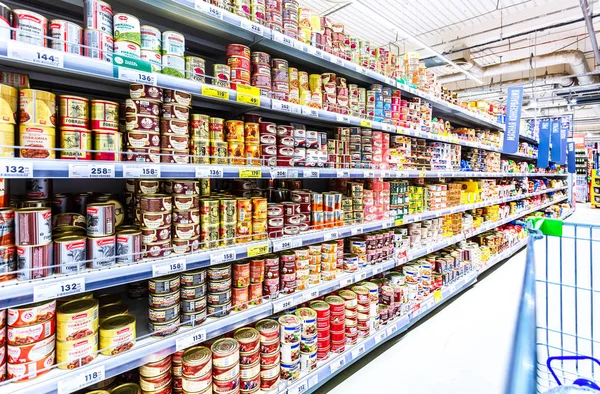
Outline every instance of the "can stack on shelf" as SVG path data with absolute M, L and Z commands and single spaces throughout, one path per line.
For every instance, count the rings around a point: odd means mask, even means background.
M 298 378 L 300 373 L 300 344 L 302 332 L 302 324 L 300 318 L 294 315 L 286 314 L 279 317 L 278 322 L 281 328 L 281 334 L 280 338 L 281 344 L 281 365 L 281 380 L 294 380 Z
M 272 86 L 271 98 L 284 101 L 289 101 L 289 65 L 287 60 L 279 58 L 271 58 L 271 76 Z
M 188 75 L 187 70 L 187 61 L 185 57 L 185 38 L 183 34 L 173 31 L 164 31 L 162 34 L 161 50 L 162 60 L 162 73 L 181 78 L 185 78 L 192 79 L 193 72 Z M 194 61 L 190 59 L 190 66 L 194 66 Z
M 310 281 L 309 282 L 310 274 L 310 261 L 309 248 L 305 247 L 294 250 L 295 255 L 296 275 L 296 290 L 300 291 L 305 289 L 309 287 Z
M 161 53 L 162 47 L 162 33 L 156 27 L 148 25 L 141 25 L 140 28 L 141 45 L 140 58 L 150 63 L 153 72 L 161 72 L 162 68 L 162 57 Z
M 137 207 L 135 208 L 136 212 L 136 218 L 141 227 L 142 235 L 142 249 L 144 257 L 149 258 L 158 258 L 165 257 L 171 254 L 172 250 L 172 234 L 171 225 L 172 219 L 173 197 L 169 194 L 139 194 L 139 217 Z M 158 191 L 158 181 L 138 181 L 140 186 L 137 190 L 143 189 L 145 183 L 149 183 L 149 189 Z
M 15 146 L 15 135 L 18 111 L 17 111 L 19 99 L 18 90 L 12 86 L 4 85 L 0 85 L 0 137 L 1 145 L 11 146 Z M 14 148 L 10 148 L 0 147 L 0 157 L 11 158 L 15 156 Z
M 222 338 L 214 342 L 211 347 L 213 368 L 212 369 L 213 392 L 220 393 L 226 393 L 234 390 L 240 386 L 240 343 L 234 339 L 230 338 Z
M 59 120 L 60 148 L 64 150 L 59 152 L 60 159 L 92 160 L 92 133 L 89 129 L 89 100 L 83 97 L 63 95 L 59 95 Z
M 188 324 L 197 325 L 205 321 L 207 317 L 207 295 L 206 270 L 202 269 L 183 273 L 180 277 L 181 286 L 180 290 L 181 308 L 181 321 Z
M 195 346 L 185 350 L 181 357 L 181 365 L 182 389 L 186 392 L 212 392 L 212 372 L 213 366 L 212 357 L 212 353 L 210 349 L 204 346 Z M 176 371 L 174 366 L 173 371 Z
M 256 392 L 260 388 L 261 378 L 260 374 L 261 370 L 260 347 L 260 333 L 254 328 L 247 327 L 236 330 L 234 334 L 234 339 L 238 341 L 240 348 L 240 357 L 239 361 L 240 367 L 240 393 Z
M 345 305 L 345 343 L 349 345 L 356 344 L 358 335 L 357 327 L 358 323 L 358 310 L 357 295 L 354 291 L 345 289 L 338 292 L 338 295 L 344 299 Z
M 99 331 L 99 300 L 90 298 L 70 301 L 58 306 L 56 315 L 57 321 L 56 339 L 57 363 L 61 369 L 73 369 L 89 363 L 94 360 L 99 349 L 99 333 L 100 335 L 100 349 L 104 349 L 103 344 L 110 350 L 103 350 L 102 353 L 110 355 L 118 353 L 118 349 L 115 350 L 113 338 L 106 338 L 107 332 Z
M 299 360 L 300 360 L 300 368 L 301 372 L 309 372 L 316 369 L 317 363 L 318 334 L 317 329 L 317 313 L 314 309 L 303 307 L 305 308 L 300 308 L 295 311 L 295 316 L 299 318 L 301 322 L 301 334 Z
M 251 55 L 250 48 L 246 46 L 238 44 L 229 44 L 226 49 L 227 64 L 230 70 L 230 80 L 232 89 L 236 89 L 237 84 L 246 85 L 250 86 L 251 80 Z
M 161 133 L 160 137 L 161 141 L 160 148 L 160 161 L 167 163 L 187 164 L 190 160 L 189 154 L 190 152 L 189 120 L 191 109 L 191 104 L 192 96 L 190 93 L 168 89 L 163 89 L 163 95 L 162 116 L 159 129 Z
M 258 321 L 255 326 L 260 335 L 260 363 L 261 389 L 267 391 L 275 387 L 279 384 L 281 374 L 280 369 L 281 356 L 280 351 L 280 325 L 276 320 L 268 319 Z
M 141 31 L 140 22 L 138 18 L 132 15 L 123 13 L 115 13 L 113 17 L 114 47 L 114 54 L 127 58 L 136 59 L 141 59 Z
M 226 264 L 208 268 L 208 283 L 207 308 L 208 316 L 220 317 L 228 315 L 231 309 L 232 303 L 232 268 L 231 264 Z
M 325 297 L 324 301 L 329 304 L 330 310 L 330 336 L 318 342 L 319 351 L 318 358 L 321 359 L 326 359 L 330 352 L 335 353 L 343 351 L 345 348 L 345 319 L 345 302 L 342 297 L 335 295 L 332 295 Z
M 182 254 L 194 252 L 200 247 L 201 228 L 200 221 L 200 186 L 199 181 L 193 180 L 168 180 L 163 183 L 163 189 L 165 193 L 172 195 L 172 217 L 171 221 L 172 231 L 172 243 L 174 253 Z
M 181 300 L 180 290 L 181 282 L 179 274 L 163 277 L 155 278 L 148 281 L 149 303 L 149 324 L 150 330 L 156 336 L 166 336 L 178 331 L 180 322 Z

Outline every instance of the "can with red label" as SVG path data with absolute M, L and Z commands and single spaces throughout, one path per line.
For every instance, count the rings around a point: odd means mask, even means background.
M 49 29 L 49 36 L 52 37 L 51 44 L 51 48 L 64 52 L 80 55 L 83 53 L 81 44 L 83 29 L 78 25 L 69 21 L 58 19 L 50 20 Z
M 88 260 L 92 260 L 88 264 L 89 268 L 103 268 L 113 266 L 115 263 L 116 241 L 115 235 L 106 235 L 108 236 L 96 237 L 87 239 L 87 256 Z
M 12 34 L 12 39 L 18 41 L 25 42 L 36 46 L 47 47 L 47 38 L 48 34 L 47 30 L 48 24 L 48 20 L 43 16 L 37 13 L 28 10 L 16 9 L 13 12 L 13 26 L 15 29 Z
M 53 244 L 49 242 L 49 244 L 37 246 L 17 246 L 17 256 L 18 266 L 17 279 L 22 280 L 31 280 L 46 277 L 52 274 L 53 256 Z
M 125 230 L 117 232 L 116 245 L 116 262 L 119 263 L 128 264 L 138 262 L 142 260 L 142 232 L 139 230 Z
M 84 30 L 83 36 L 84 48 L 84 56 L 99 60 L 103 60 L 111 63 L 114 49 L 114 41 L 111 34 L 107 32 L 88 28 Z M 111 18 L 111 25 L 112 23 L 112 16 Z
M 110 203 L 99 203 L 95 204 L 88 204 L 86 209 L 87 219 L 87 235 L 92 237 L 99 236 L 104 236 L 114 234 L 115 228 L 115 205 Z
M 15 244 L 21 246 L 42 245 L 50 243 L 52 241 L 51 230 L 51 212 L 50 208 L 26 208 L 15 210 Z
M 86 268 L 86 261 L 87 256 L 86 247 L 86 240 L 85 236 L 72 235 L 74 236 L 69 236 L 57 238 L 54 241 L 54 261 L 61 265 L 57 269 L 57 273 L 66 274 L 79 272 Z

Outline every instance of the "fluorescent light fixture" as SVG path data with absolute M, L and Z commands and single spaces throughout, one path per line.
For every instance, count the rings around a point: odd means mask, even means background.
M 371 15 L 377 22 L 379 24 L 392 30 L 402 33 L 410 41 L 420 46 L 421 46 L 433 55 L 441 59 L 448 64 L 452 66 L 460 72 L 466 75 L 468 78 L 473 80 L 482 85 L 485 83 L 472 73 L 462 68 L 457 64 L 442 54 L 437 51 L 414 36 L 401 27 L 392 22 L 383 14 L 367 5 L 364 0 L 359 0 L 352 3 L 355 8 L 360 9 L 359 12 Z

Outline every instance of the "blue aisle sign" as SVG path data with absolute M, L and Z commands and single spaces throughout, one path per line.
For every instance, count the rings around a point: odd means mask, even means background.
M 568 172 L 572 174 L 576 174 L 575 150 L 575 144 L 573 140 L 569 140 L 567 143 L 568 153 L 568 158 L 567 162 L 568 166 Z
M 558 163 L 560 160 L 561 136 L 561 125 L 559 120 L 553 119 L 551 122 L 551 161 Z
M 548 119 L 544 119 L 539 122 L 539 142 L 538 149 L 537 168 L 547 168 L 549 165 L 549 159 L 550 149 L 549 151 L 550 143 L 550 131 L 551 121 Z
M 506 153 L 517 153 L 519 142 L 519 133 L 522 107 L 523 93 L 523 87 L 512 87 L 508 89 L 508 93 L 506 109 L 506 120 L 503 147 L 503 151 Z
M 569 117 L 564 116 L 560 120 L 561 126 L 560 139 L 561 137 L 560 159 L 558 163 L 563 165 L 566 164 L 567 154 L 567 139 L 569 136 L 571 129 L 571 122 Z

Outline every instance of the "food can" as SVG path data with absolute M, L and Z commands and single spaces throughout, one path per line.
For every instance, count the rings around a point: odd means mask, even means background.
M 181 309 L 183 313 L 197 313 L 203 311 L 205 311 L 207 303 L 206 297 L 202 296 L 195 299 L 190 300 L 182 298 L 181 305 Z
M 205 62 L 203 58 L 192 56 L 185 56 L 185 66 L 186 78 L 194 81 L 204 83 L 205 81 L 205 70 L 206 72 Z
M 112 62 L 112 57 L 114 49 L 114 41 L 111 34 L 100 30 L 89 29 L 85 29 L 83 34 L 84 38 L 84 48 L 83 52 L 85 57 Z
M 150 293 L 155 294 L 164 294 L 171 293 L 180 289 L 180 276 L 176 274 L 157 278 L 153 278 L 148 280 L 148 288 Z
M 6 322 L 8 326 L 17 327 L 29 326 L 52 320 L 54 319 L 56 311 L 56 300 L 52 300 L 50 301 L 45 301 L 18 307 L 13 307 L 8 309 Z M 4 327 L 4 323 L 0 326 Z M 14 342 L 13 342 L 13 344 L 19 344 Z
M 22 125 L 31 125 L 51 127 L 56 125 L 56 96 L 52 93 L 40 90 L 28 89 L 21 89 L 19 92 L 19 102 L 20 116 L 19 123 Z
M 259 350 L 260 335 L 258 331 L 254 328 L 249 327 L 245 327 L 235 331 L 234 338 L 239 342 L 240 346 L 239 350 L 243 353 L 247 353 L 254 352 Z
M 178 317 L 171 321 L 158 323 L 149 322 L 149 327 L 154 336 L 160 336 L 162 337 L 170 335 L 178 331 L 180 324 L 180 318 Z
M 182 300 L 192 300 L 197 299 L 200 297 L 204 297 L 207 293 L 207 288 L 206 283 L 202 283 L 195 286 L 190 286 L 182 287 L 180 292 Z
M 47 38 L 48 34 L 47 30 L 48 26 L 48 20 L 43 16 L 37 13 L 28 10 L 18 9 L 13 9 L 13 26 L 15 29 L 12 33 L 12 39 L 18 41 L 28 43 L 36 46 L 47 47 Z
M 55 318 L 26 326 L 13 326 L 9 325 L 7 329 L 7 343 L 10 345 L 21 345 L 35 343 L 50 337 L 54 337 L 56 326 Z
M 75 128 L 60 128 L 60 148 L 62 149 L 60 152 L 60 159 L 67 159 L 90 160 L 92 159 L 92 134 L 90 130 Z
M 181 57 L 183 57 L 185 53 L 185 37 L 180 33 L 173 31 L 164 31 L 162 34 L 162 47 L 161 51 L 162 55 L 171 55 Z
M 184 376 L 182 383 L 183 393 L 206 394 L 212 394 L 212 374 L 209 367 L 209 372 L 201 376 L 197 376 L 193 378 L 188 377 Z
M 139 46 L 141 45 L 141 29 L 139 19 L 129 14 L 123 13 L 118 13 L 113 15 L 113 27 L 114 37 L 115 41 L 125 41 L 129 42 L 134 43 Z
M 145 377 L 141 376 L 139 381 L 141 389 L 143 393 L 162 394 L 167 394 L 171 392 L 172 380 L 172 375 L 170 370 L 160 375 L 151 377 Z
M 156 52 L 160 52 L 162 48 L 162 34 L 159 29 L 152 26 L 146 25 L 140 25 L 141 37 L 141 49 Z
M 16 124 L 19 114 L 17 110 L 18 100 L 19 95 L 17 89 L 11 86 L 5 85 L 0 85 L 0 122 L 7 122 L 12 124 Z M 9 133 L 12 129 L 14 134 L 14 126 L 10 129 L 3 130 L 2 129 L 3 133 Z
M 199 196 L 192 194 L 174 194 L 173 199 L 174 209 L 179 210 L 187 210 L 198 209 L 200 205 L 199 200 Z
M 48 127 L 28 125 L 21 125 L 19 129 L 20 133 L 20 156 L 24 158 L 38 158 L 42 159 L 46 158 L 55 159 L 55 128 L 52 126 Z
M 172 371 L 171 370 L 173 356 L 169 355 L 164 358 L 155 362 L 147 363 L 139 367 L 140 376 L 145 377 L 154 377 L 162 375 L 166 372 Z
M 239 362 L 239 356 L 240 344 L 235 339 L 229 338 L 221 338 L 214 342 L 211 347 L 212 357 L 213 355 L 213 367 L 222 368 L 228 368 L 232 367 Z
M 50 21 L 49 28 L 49 36 L 52 37 L 51 44 L 51 48 L 64 52 L 82 55 L 83 53 L 81 44 L 83 29 L 78 25 L 72 22 L 67 21 L 65 20 L 55 19 Z
M 114 131 L 118 130 L 119 122 L 119 104 L 115 102 L 102 100 L 91 100 L 91 129 L 95 131 L 98 130 L 109 130 Z M 98 148 L 97 144 L 95 148 Z
M 147 212 L 170 212 L 172 209 L 172 196 L 167 194 L 144 194 L 140 196 L 140 210 Z
M 97 354 L 98 348 L 98 336 L 94 334 L 87 337 L 70 341 L 56 341 L 56 355 L 58 368 L 70 370 L 87 364 L 94 360 Z
M 15 364 L 7 363 L 7 379 L 16 379 L 16 381 L 25 381 L 41 375 L 49 371 L 51 366 L 55 364 L 55 353 L 53 350 L 50 354 L 36 361 L 22 364 Z
M 54 261 L 60 264 L 60 266 L 56 268 L 57 273 L 66 274 L 80 272 L 86 268 L 87 262 L 85 261 L 87 256 L 86 247 L 86 237 L 84 236 L 73 235 L 57 238 L 54 241 Z
M 96 29 L 112 34 L 113 32 L 113 13 L 111 5 L 101 0 L 84 0 L 84 20 L 86 28 Z
M 0 246 L 0 282 L 10 280 L 15 278 L 16 276 L 15 272 L 17 268 L 16 254 L 16 250 L 15 246 L 11 245 L 9 246 Z
M 194 346 L 184 351 L 182 358 L 182 373 L 185 378 L 197 378 L 205 376 L 208 372 L 209 376 L 212 368 L 212 354 L 209 348 L 202 346 Z
M 126 230 L 122 231 L 118 231 L 116 238 L 116 263 L 129 264 L 138 262 L 142 260 L 142 232 L 139 230 Z
M 104 236 L 114 234 L 115 228 L 115 205 L 111 203 L 95 203 L 93 204 L 88 204 L 86 209 L 87 219 L 87 235 L 93 237 Z
M 154 229 L 170 225 L 171 223 L 172 216 L 170 212 L 146 212 L 142 211 L 140 214 L 140 221 L 142 226 L 147 228 Z
M 225 316 L 230 313 L 231 306 L 231 302 L 228 302 L 223 304 L 209 305 L 207 307 L 207 312 L 209 316 L 214 317 L 221 317 Z
M 98 328 L 98 322 L 99 304 L 98 300 L 92 299 L 81 299 L 68 302 L 57 307 L 57 340 L 62 341 L 68 341 L 77 340 L 94 334 Z
M 126 41 L 114 41 L 113 46 L 113 51 L 114 55 L 118 55 L 126 58 L 135 59 L 141 59 L 141 49 L 139 44 L 134 43 Z
M 13 209 L 0 209 L 0 246 L 7 246 L 15 244 L 15 213 Z
M 152 308 L 165 308 L 179 303 L 180 299 L 180 294 L 178 290 L 169 293 L 155 294 L 150 293 L 148 297 L 149 301 L 149 306 Z
M 22 246 L 28 246 L 48 244 L 52 240 L 51 231 L 51 210 L 47 208 L 26 208 L 15 210 L 15 244 Z
M 94 160 L 101 160 L 120 161 L 120 153 L 122 142 L 122 137 L 121 133 L 115 130 L 93 130 L 94 137 L 94 150 L 96 150 L 93 155 Z
M 135 345 L 136 333 L 136 320 L 135 316 L 127 314 L 128 315 L 119 315 L 109 318 L 102 323 L 99 330 L 100 340 L 100 349 L 103 349 L 100 354 L 107 355 L 115 355 L 126 351 L 130 349 Z
M 184 57 L 180 56 L 172 55 L 162 55 L 162 73 L 174 76 L 181 78 L 185 78 L 185 61 Z
M 115 264 L 116 240 L 114 235 L 106 235 L 108 236 L 94 237 L 88 237 L 87 242 L 87 259 L 89 260 L 88 265 L 89 268 L 103 268 L 112 266 Z
M 128 314 L 128 309 L 126 305 L 119 303 L 107 304 L 109 305 L 100 306 L 99 313 L 99 323 L 101 324 L 107 319 L 114 316 Z
M 149 308 L 149 320 L 153 322 L 163 322 L 172 320 L 174 318 L 179 316 L 180 312 L 180 303 L 175 304 L 164 308 Z
M 300 319 L 293 315 L 284 315 L 278 318 L 278 322 L 280 326 L 280 339 L 282 344 L 294 344 L 299 342 L 301 337 L 301 323 Z

